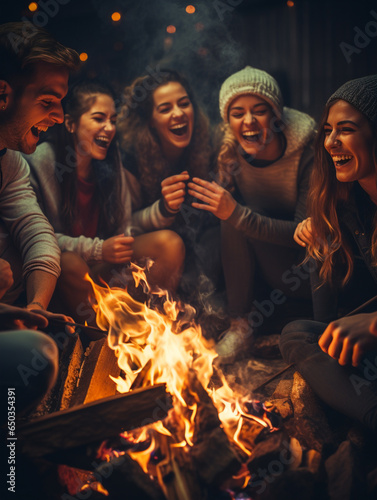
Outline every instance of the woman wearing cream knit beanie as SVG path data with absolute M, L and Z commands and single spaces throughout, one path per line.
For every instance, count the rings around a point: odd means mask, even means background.
M 280 89 L 275 79 L 265 71 L 247 66 L 244 69 L 230 76 L 223 84 L 220 91 L 219 100 L 220 113 L 224 122 L 229 122 L 228 115 L 229 106 L 236 97 L 242 95 L 252 94 L 260 97 L 270 104 L 276 116 L 281 118 L 283 111 L 283 102 Z
M 307 216 L 305 211 L 308 182 L 312 164 L 312 141 L 314 137 L 315 122 L 309 116 L 296 110 L 284 107 L 281 92 L 275 79 L 263 70 L 248 66 L 226 79 L 221 88 L 219 99 L 220 112 L 223 119 L 223 137 L 218 159 L 218 182 L 208 182 L 195 177 L 189 184 L 189 193 L 199 200 L 192 207 L 213 212 L 222 222 L 222 260 L 226 284 L 229 312 L 233 318 L 230 329 L 224 333 L 217 345 L 217 352 L 222 363 L 231 363 L 248 350 L 256 329 L 260 330 L 267 317 L 278 315 L 280 306 L 289 298 L 305 299 L 309 302 L 310 293 L 307 276 L 300 278 L 301 269 L 297 267 L 303 258 L 303 252 L 293 239 L 295 226 Z

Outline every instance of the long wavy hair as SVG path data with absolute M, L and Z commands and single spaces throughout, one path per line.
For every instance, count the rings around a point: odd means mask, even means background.
M 208 174 L 212 151 L 208 119 L 200 107 L 186 78 L 174 70 L 161 70 L 155 79 L 148 75 L 136 78 L 132 84 L 124 89 L 122 100 L 122 107 L 118 119 L 117 127 L 120 137 L 120 143 L 123 149 L 136 157 L 145 202 L 151 203 L 157 200 L 161 194 L 161 181 L 172 174 L 171 167 L 165 158 L 157 135 L 150 126 L 150 122 L 153 111 L 153 98 L 154 90 L 170 82 L 178 82 L 184 87 L 192 104 L 194 112 L 194 120 L 193 133 L 190 144 L 183 153 L 182 161 L 191 176 L 206 178 Z
M 327 121 L 330 107 L 338 101 L 333 100 L 325 108 L 319 126 L 315 144 L 315 155 L 314 166 L 311 177 L 308 201 L 308 214 L 312 219 L 312 227 L 316 236 L 312 244 L 307 247 L 308 255 L 317 261 L 320 268 L 319 275 L 323 282 L 332 282 L 334 269 L 340 264 L 344 269 L 344 275 L 341 279 L 343 287 L 352 275 L 354 264 L 354 256 L 349 242 L 343 237 L 339 222 L 338 213 L 349 199 L 355 182 L 339 182 L 336 177 L 334 165 L 331 157 L 324 147 L 325 134 L 324 125 Z M 377 266 L 377 220 L 375 215 L 373 222 L 373 231 L 371 239 L 371 251 L 372 262 Z M 375 168 L 377 168 L 377 129 L 368 119 L 373 135 L 373 155 Z
M 234 191 L 234 177 L 240 165 L 239 156 L 240 145 L 234 135 L 229 123 L 222 123 L 216 128 L 215 139 L 215 147 L 218 152 L 217 159 L 217 164 L 218 178 L 219 182 L 222 186 L 230 191 Z
M 106 158 L 102 160 L 92 159 L 93 179 L 95 183 L 95 198 L 98 202 L 99 207 L 98 236 L 105 239 L 114 235 L 121 224 L 124 216 L 124 208 L 122 203 L 120 186 L 121 164 L 119 152 L 114 138 L 109 147 Z M 52 129 L 54 133 L 52 141 L 56 156 L 56 166 L 57 178 L 61 177 L 62 211 L 62 217 L 64 230 L 67 234 L 71 234 L 76 215 L 75 211 L 77 192 L 77 181 L 75 147 L 72 133 L 69 133 L 64 123 Z M 92 107 L 98 95 L 107 95 L 115 100 L 112 90 L 105 83 L 95 80 L 83 80 L 72 86 L 65 100 L 65 113 L 70 116 L 73 122 L 78 124 L 82 115 Z

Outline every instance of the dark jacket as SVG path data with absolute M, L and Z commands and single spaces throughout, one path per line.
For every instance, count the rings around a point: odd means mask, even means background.
M 354 270 L 350 280 L 344 287 L 340 284 L 345 273 L 344 266 L 337 265 L 333 272 L 334 278 L 332 286 L 327 283 L 319 287 L 320 279 L 317 271 L 312 272 L 311 279 L 312 285 L 314 320 L 329 322 L 348 313 L 369 299 L 377 294 L 377 268 L 373 265 L 371 255 L 371 240 L 373 232 L 374 220 L 377 208 L 359 184 L 355 183 L 349 200 L 338 207 L 338 217 L 343 237 L 351 247 L 354 255 Z

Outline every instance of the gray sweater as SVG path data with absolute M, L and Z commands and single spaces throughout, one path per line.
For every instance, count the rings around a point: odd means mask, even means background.
M 306 216 L 306 201 L 310 174 L 313 161 L 313 151 L 312 144 L 315 132 L 315 121 L 306 114 L 289 108 L 284 108 L 284 119 L 285 127 L 283 131 L 286 141 L 286 149 L 284 155 L 280 159 L 268 166 L 261 168 L 255 167 L 248 163 L 239 153 L 237 158 L 239 166 L 235 180 L 236 186 L 242 196 L 244 203 L 238 203 L 230 218 L 226 222 L 234 226 L 248 237 L 275 244 L 291 247 L 298 247 L 292 238 L 298 222 L 302 221 Z
M 0 218 L 9 233 L 1 234 L 0 248 L 6 248 L 9 234 L 14 244 L 20 251 L 22 258 L 22 275 L 25 280 L 32 271 L 43 271 L 58 277 L 60 273 L 60 252 L 53 229 L 39 207 L 35 194 L 30 185 L 29 176 L 30 171 L 28 165 L 19 152 L 8 150 L 1 159 L 2 181 L 0 188 Z
M 104 240 L 98 237 L 90 238 L 84 236 L 72 237 L 63 233 L 63 225 L 61 217 L 61 211 L 62 203 L 61 198 L 60 183 L 66 169 L 55 168 L 55 155 L 53 149 L 49 143 L 43 143 L 37 147 L 35 153 L 25 156 L 30 165 L 31 175 L 31 182 L 43 211 L 54 228 L 60 249 L 64 251 L 73 251 L 77 253 L 86 261 L 102 261 L 102 245 Z M 160 211 L 158 201 L 150 206 L 148 211 L 143 210 L 132 214 L 131 203 L 131 193 L 127 182 L 126 171 L 122 167 L 120 180 L 121 184 L 121 197 L 125 207 L 123 221 L 115 234 L 136 235 L 155 230 L 165 228 L 171 224 L 175 217 L 164 217 Z

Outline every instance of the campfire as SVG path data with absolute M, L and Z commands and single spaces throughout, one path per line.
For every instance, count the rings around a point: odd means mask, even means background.
M 374 498 L 377 493 L 377 465 L 374 442 L 338 414 L 334 415 L 322 405 L 302 378 L 293 368 L 265 386 L 267 375 L 282 373 L 283 361 L 246 359 L 223 373 L 217 365 L 213 341 L 206 339 L 196 321 L 195 311 L 188 305 L 173 301 L 165 291 L 150 291 L 143 269 L 133 266 L 134 281 L 150 299 L 145 303 L 137 301 L 127 290 L 92 284 L 96 299 L 97 324 L 105 334 L 100 339 L 70 338 L 68 344 L 62 341 L 61 363 L 67 370 L 60 369 L 61 383 L 54 388 L 53 405 L 43 407 L 42 411 L 18 427 L 20 452 L 33 463 L 43 459 L 59 477 L 43 498 L 71 500 L 78 498 L 125 500 L 277 500 L 283 498 L 295 500 Z M 262 386 L 263 390 L 258 393 L 254 389 Z M 50 491 L 61 488 L 54 496 Z
M 164 383 L 173 400 L 173 407 L 164 420 L 122 435 L 125 450 L 121 451 L 102 447 L 100 454 L 102 459 L 128 453 L 131 458 L 137 461 L 145 473 L 157 481 L 166 498 L 198 499 L 206 497 L 197 488 L 201 480 L 204 486 L 213 486 L 236 474 L 235 485 L 238 489 L 247 484 L 251 473 L 240 465 L 251 455 L 255 439 L 260 432 L 271 432 L 276 430 L 272 421 L 273 417 L 260 402 L 251 400 L 250 394 L 233 392 L 220 368 L 214 368 L 214 361 L 217 356 L 213 343 L 204 337 L 200 326 L 194 322 L 195 312 L 189 305 L 179 303 L 171 299 L 166 291 L 160 290 L 152 292 L 147 282 L 144 269 L 132 264 L 132 272 L 136 286 L 141 286 L 150 299 L 145 303 L 138 302 L 124 289 L 98 286 L 88 277 L 93 287 L 97 303 L 96 308 L 98 326 L 107 331 L 109 345 L 115 352 L 122 375 L 113 379 L 119 393 L 127 393 L 137 388 Z M 250 433 L 252 425 L 258 430 Z

